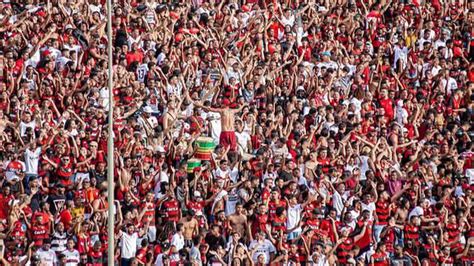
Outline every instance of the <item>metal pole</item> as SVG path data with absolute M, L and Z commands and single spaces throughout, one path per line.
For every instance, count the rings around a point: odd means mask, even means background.
M 112 68 L 113 66 L 112 43 L 112 0 L 107 0 L 107 21 L 108 55 L 108 83 L 109 99 L 108 122 L 108 136 L 107 159 L 107 173 L 108 195 L 108 266 L 114 266 L 115 242 L 114 217 L 114 151 L 113 130 L 114 116 L 113 89 L 113 72 Z

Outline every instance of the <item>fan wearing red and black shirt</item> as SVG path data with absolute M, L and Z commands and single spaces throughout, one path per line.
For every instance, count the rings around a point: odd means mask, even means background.
M 260 204 L 258 208 L 256 213 L 251 217 L 252 224 L 251 225 L 251 231 L 252 235 L 254 235 L 258 232 L 264 230 L 262 231 L 266 231 L 266 225 L 270 222 L 269 220 L 269 216 L 267 208 L 264 204 Z
M 442 249 L 441 253 L 438 256 L 438 265 L 449 266 L 453 266 L 454 264 L 454 259 L 451 254 L 451 250 L 449 246 L 444 246 Z
M 101 242 L 100 241 L 96 241 L 93 246 L 88 253 L 88 266 L 95 266 L 104 265 L 105 260 L 104 256 L 104 252 L 105 250 L 102 246 Z
M 386 245 L 384 242 L 380 242 L 377 247 L 375 253 L 373 254 L 372 255 L 370 259 L 370 265 L 375 266 L 388 266 L 389 264 L 389 260 L 388 255 L 386 251 Z
M 409 219 L 409 223 L 405 226 L 404 231 L 404 237 L 406 240 L 410 240 L 413 241 L 414 244 L 417 245 L 419 244 L 420 232 L 420 228 L 419 223 L 420 225 L 420 221 L 419 217 L 415 216 L 413 216 Z
M 462 253 L 457 255 L 456 258 L 458 261 L 459 259 L 463 266 L 472 265 L 472 262 L 474 262 L 474 241 L 471 239 L 466 245 L 466 246 Z
M 394 216 L 393 216 L 388 219 L 388 224 L 383 229 L 380 235 L 380 239 L 385 243 L 387 252 L 392 253 L 395 251 L 394 246 L 395 246 L 396 234 L 398 229 L 403 230 L 404 227 L 396 224 L 396 220 Z
M 11 202 L 14 198 L 14 197 L 11 193 L 11 189 L 9 184 L 5 184 L 7 185 L 4 185 L 2 193 L 0 193 L 0 220 L 6 220 L 8 216 L 10 208 L 10 200 Z
M 379 196 L 377 201 L 375 204 L 376 209 L 375 210 L 375 223 L 374 230 L 375 240 L 378 241 L 380 240 L 380 234 L 383 229 L 387 224 L 390 213 L 390 197 L 387 191 L 383 191 Z
M 358 235 L 352 236 L 350 233 L 350 228 L 346 227 L 341 228 L 340 237 L 336 231 L 336 237 L 338 238 L 336 246 L 336 252 L 338 260 L 341 265 L 346 265 L 348 261 L 348 256 L 355 246 L 355 242 L 357 242 L 364 236 L 367 226 L 367 222 L 365 222 L 362 229 Z
M 427 243 L 424 243 L 422 246 L 426 253 L 426 258 L 422 259 L 422 263 L 426 263 L 429 265 L 437 265 L 437 255 L 439 252 L 439 247 L 436 240 L 434 239 L 433 235 L 428 235 L 427 238 Z
M 336 228 L 338 228 L 340 223 L 341 223 L 336 217 L 337 214 L 335 209 L 331 209 L 328 214 L 327 218 L 321 221 L 320 229 L 322 234 L 329 237 L 332 242 L 336 242 L 336 237 L 337 231 L 336 233 Z
M 44 221 L 44 216 L 42 215 L 37 215 L 35 221 L 33 221 L 33 224 L 29 224 L 29 223 L 26 219 L 25 221 L 27 226 L 29 230 L 30 238 L 35 244 L 34 245 L 38 247 L 42 245 L 43 244 L 43 240 L 49 238 L 50 231 L 49 224 L 49 223 Z
M 286 220 L 287 222 L 286 208 L 282 207 L 278 207 L 276 210 L 275 216 L 271 218 L 272 231 L 274 232 L 278 232 L 282 230 L 286 230 Z
M 271 218 L 275 217 L 277 208 L 280 207 L 282 207 L 286 209 L 287 205 L 286 201 L 281 200 L 280 194 L 278 190 L 276 189 L 275 189 L 271 191 L 270 196 L 270 200 L 268 204 L 268 206 L 269 214 Z
M 148 192 L 145 198 L 145 203 L 144 201 L 141 205 L 141 216 L 145 223 L 149 221 L 151 221 L 151 224 L 154 224 L 155 214 L 155 203 L 153 202 L 154 198 L 154 196 L 153 192 Z
M 354 230 L 353 234 L 357 234 L 365 229 L 365 233 L 361 236 L 359 240 L 355 242 L 356 243 L 354 244 L 360 248 L 360 252 L 363 253 L 369 250 L 370 249 L 370 245 L 372 241 L 372 225 L 373 221 L 369 220 L 370 216 L 370 211 L 366 209 L 367 210 L 364 210 L 360 216 L 360 219 L 356 222 L 356 226 Z
M 172 190 L 168 190 L 167 195 L 160 201 L 162 202 L 157 203 L 157 206 L 160 206 L 160 213 L 162 216 L 163 221 L 167 222 L 171 222 L 175 223 L 179 221 L 181 217 L 181 215 L 179 203 L 176 199 L 173 191 Z

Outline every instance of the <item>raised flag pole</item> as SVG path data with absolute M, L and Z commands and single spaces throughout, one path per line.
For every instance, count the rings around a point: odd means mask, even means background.
M 108 84 L 109 98 L 108 121 L 108 134 L 107 157 L 107 168 L 108 202 L 108 266 L 114 266 L 115 262 L 114 260 L 115 248 L 114 212 L 114 162 L 114 151 L 113 130 L 114 118 L 113 87 L 113 74 L 112 33 L 112 0 L 107 0 L 107 17 L 108 61 Z

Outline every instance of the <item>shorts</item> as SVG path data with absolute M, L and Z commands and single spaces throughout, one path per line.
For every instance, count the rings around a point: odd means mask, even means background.
M 220 133 L 219 144 L 223 147 L 225 148 L 230 147 L 230 151 L 236 151 L 237 147 L 237 143 L 236 136 L 234 131 L 224 131 Z
M 148 239 L 151 243 L 154 243 L 156 240 L 156 236 L 157 230 L 155 226 L 150 226 L 148 227 L 148 231 L 147 235 Z
M 193 241 L 188 239 L 187 241 L 186 239 L 184 240 L 185 244 L 184 246 L 187 248 L 192 248 L 193 246 Z

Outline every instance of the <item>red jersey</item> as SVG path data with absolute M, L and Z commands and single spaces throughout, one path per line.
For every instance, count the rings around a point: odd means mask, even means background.
M 91 266 L 100 266 L 105 264 L 103 263 L 105 263 L 103 250 L 101 250 L 95 251 L 93 248 L 88 254 L 88 262 L 90 262 L 86 265 Z
M 387 225 L 388 220 L 390 213 L 390 208 L 389 202 L 386 201 L 378 200 L 375 205 L 376 205 L 376 214 L 378 219 L 377 224 L 378 225 Z
M 389 121 L 393 120 L 394 115 L 393 100 L 389 98 L 385 99 L 380 99 L 379 102 L 380 106 L 385 110 L 385 116 Z
M 144 202 L 141 206 L 141 208 L 146 209 L 145 213 L 143 218 L 147 220 L 146 221 L 150 220 L 152 221 L 151 224 L 154 224 L 153 221 L 155 218 L 155 203 L 151 202 Z
M 265 231 L 266 229 L 266 225 L 268 224 L 269 220 L 269 215 L 267 214 L 255 214 L 254 219 L 252 225 L 252 234 L 254 234 L 255 235 L 258 231 L 263 230 Z
M 440 255 L 438 259 L 439 264 L 445 266 L 451 266 L 455 264 L 453 264 L 454 260 L 453 257 L 450 256 L 446 257 L 444 255 Z
M 44 239 L 49 238 L 49 229 L 48 225 L 33 225 L 31 228 L 31 237 L 34 242 L 35 242 L 35 246 L 41 246 Z
M 377 252 L 372 255 L 372 259 L 374 263 L 372 264 L 375 266 L 388 266 L 389 264 L 389 262 L 387 254 L 383 252 Z
M 7 219 L 10 208 L 9 202 L 14 199 L 14 197 L 13 195 L 5 196 L 2 194 L 0 194 L 0 220 L 5 220 Z
M 89 248 L 91 245 L 91 243 L 90 236 L 86 235 L 87 236 L 83 236 L 79 235 L 77 238 L 77 247 L 78 251 L 80 254 L 84 254 L 88 252 Z
M 273 216 L 271 223 L 273 230 L 273 232 L 277 232 L 281 230 L 285 231 L 286 229 L 286 223 L 287 219 L 286 216 L 281 217 L 277 216 L 275 216 L 274 218 Z
M 455 240 L 460 234 L 460 232 L 459 227 L 457 223 L 447 223 L 445 227 L 449 237 L 448 236 L 448 241 L 451 242 Z
M 281 199 L 277 204 L 276 201 L 270 201 L 268 204 L 269 214 L 271 218 L 275 217 L 276 213 L 276 209 L 279 207 L 287 208 L 287 205 L 285 201 L 281 201 Z
M 413 240 L 415 245 L 417 245 L 419 242 L 419 227 L 414 225 L 413 225 L 410 224 L 405 226 L 404 231 L 405 235 L 405 239 L 409 240 Z
M 348 237 L 338 246 L 336 251 L 338 260 L 340 264 L 345 265 L 347 262 L 347 256 L 348 256 L 350 251 L 352 250 L 354 245 L 354 242 L 353 238 L 349 237 Z
M 179 213 L 180 209 L 179 206 L 179 202 L 175 199 L 171 199 L 164 202 L 161 207 L 161 213 L 165 221 L 169 221 L 176 222 L 179 220 Z

